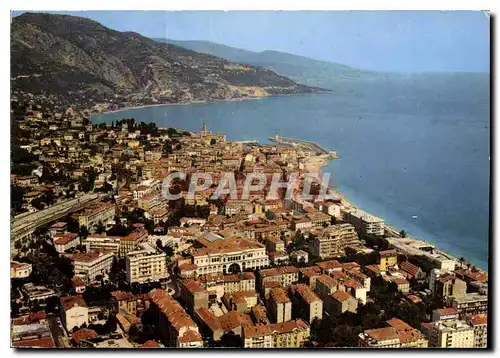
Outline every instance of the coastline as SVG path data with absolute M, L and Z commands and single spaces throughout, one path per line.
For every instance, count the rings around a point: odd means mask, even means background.
M 312 156 L 306 159 L 304 166 L 308 172 L 317 173 L 321 174 L 322 169 L 327 166 L 329 161 L 335 159 L 330 159 L 325 155 L 319 155 L 317 156 Z M 329 185 L 328 188 L 328 192 L 335 195 L 340 200 L 342 204 L 348 207 L 358 209 L 362 209 L 351 201 L 337 189 Z M 439 250 L 442 254 L 455 261 L 459 266 L 460 261 L 457 257 L 447 252 L 441 250 L 432 242 L 417 238 L 407 237 L 410 239 L 417 240 L 432 245 L 435 249 Z M 394 238 L 399 239 L 403 239 L 396 228 L 385 223 L 386 230 L 390 231 L 394 234 Z M 478 270 L 488 274 L 488 271 L 474 265 L 470 262 L 464 256 L 464 263 L 469 264 L 473 266 Z M 386 220 L 382 218 L 384 221 Z
M 176 103 L 164 103 L 143 105 L 127 107 L 109 111 L 98 112 L 94 114 L 92 119 L 97 116 L 121 112 L 129 110 L 133 110 L 138 109 L 154 107 L 173 106 L 180 106 L 202 104 L 218 103 L 231 102 L 238 102 L 254 100 L 258 100 L 275 97 L 280 97 L 300 95 L 309 94 L 331 94 L 335 92 L 327 90 L 324 90 L 311 93 L 301 93 L 279 94 L 274 94 L 265 96 L 257 97 L 232 98 L 220 100 L 197 100 L 188 102 Z
M 98 115 L 101 115 L 133 109 L 138 109 L 150 107 L 173 106 L 199 104 L 226 102 L 236 102 L 250 100 L 256 100 L 269 97 L 294 96 L 298 94 L 287 94 L 285 95 L 275 95 L 262 97 L 242 98 L 235 98 L 226 100 L 208 101 L 197 101 L 186 103 L 176 103 L 158 104 L 130 107 L 124 108 L 113 111 L 99 113 Z M 330 159 L 323 155 L 313 155 L 306 158 L 304 164 L 306 171 L 313 173 L 318 173 L 321 175 L 322 168 L 328 165 Z M 361 207 L 349 200 L 339 189 L 329 186 L 328 188 L 328 192 L 336 196 L 345 206 L 362 210 Z M 438 246 L 431 241 L 409 236 L 409 238 L 430 244 L 436 249 L 446 256 L 453 259 L 459 264 L 459 260 L 456 256 L 445 251 L 440 250 Z M 401 238 L 399 234 L 400 230 L 391 225 L 386 222 L 386 228 L 392 238 Z M 487 273 L 488 271 L 473 264 L 464 257 L 465 261 L 483 272 Z
M 171 103 L 153 104 L 136 106 L 126 107 L 114 110 L 108 111 L 99 112 L 93 116 L 105 115 L 108 114 L 117 113 L 129 110 L 141 109 L 144 108 L 170 106 L 180 106 L 187 105 L 206 104 L 212 103 L 229 102 L 236 102 L 250 100 L 258 100 L 258 99 L 270 97 L 270 96 L 263 97 L 241 98 L 236 98 L 224 100 L 199 101 L 195 101 L 182 103 Z

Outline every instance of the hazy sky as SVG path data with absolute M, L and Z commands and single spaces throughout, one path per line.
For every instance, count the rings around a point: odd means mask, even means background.
M 484 12 L 461 11 L 448 12 L 428 11 L 363 11 L 311 12 L 233 11 L 229 12 L 215 11 L 168 12 L 158 11 L 84 11 L 80 12 L 63 12 L 67 14 L 89 17 L 108 27 L 121 31 L 135 31 L 145 36 L 167 38 L 179 40 L 206 40 L 254 51 L 277 50 L 366 69 L 407 72 L 434 71 L 456 71 L 489 72 L 490 63 L 489 58 L 490 28 L 488 16 Z

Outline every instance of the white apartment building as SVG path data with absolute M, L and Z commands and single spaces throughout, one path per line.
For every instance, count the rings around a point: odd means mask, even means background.
M 141 230 L 139 231 L 135 231 L 126 236 L 110 236 L 99 234 L 94 234 L 88 236 L 85 242 L 87 247 L 87 252 L 90 250 L 111 250 L 118 253 L 120 258 L 125 258 L 127 253 L 136 249 L 140 243 L 148 241 L 148 232 L 145 230 Z
M 338 204 L 331 202 L 326 202 L 321 205 L 321 211 L 325 213 L 336 218 L 340 218 L 341 216 L 341 206 Z
M 28 263 L 22 263 L 15 261 L 11 261 L 11 278 L 24 278 L 29 277 L 32 271 L 32 265 Z
M 310 231 L 309 247 L 309 251 L 312 255 L 323 259 L 341 256 L 345 254 L 346 247 L 359 245 L 361 243 L 353 225 L 349 224 L 338 224 L 323 228 L 317 228 Z
M 118 253 L 120 248 L 120 237 L 115 237 L 97 234 L 93 234 L 95 235 L 90 235 L 86 238 L 85 243 L 87 252 L 102 250 L 108 250 L 113 252 Z
M 205 241 L 204 247 L 196 250 L 191 253 L 192 261 L 196 266 L 196 275 L 215 273 L 235 273 L 243 271 L 248 268 L 258 269 L 269 265 L 269 258 L 266 252 L 265 246 L 254 240 L 243 238 L 230 237 L 226 239 L 222 238 L 214 238 L 212 242 Z
M 128 252 L 126 258 L 126 276 L 127 282 L 132 283 L 136 282 L 141 283 L 151 281 L 157 281 L 162 280 L 168 277 L 166 254 L 148 243 L 141 243 L 138 250 Z
M 80 226 L 85 226 L 91 233 L 100 221 L 103 225 L 107 225 L 108 223 L 113 221 L 116 213 L 116 209 L 114 204 L 110 203 L 99 203 L 87 209 L 79 216 L 79 222 Z
M 474 348 L 474 329 L 464 321 L 458 320 L 446 320 L 442 321 L 421 324 L 428 338 L 430 347 L 441 348 Z
M 95 280 L 97 275 L 104 275 L 108 273 L 112 265 L 115 255 L 113 252 L 99 251 L 100 252 L 94 251 L 95 252 L 80 253 L 74 254 L 69 256 L 74 266 L 74 270 L 75 276 L 80 276 L 84 277 L 87 281 L 91 281 Z
M 58 235 L 54 237 L 54 244 L 57 252 L 59 253 L 63 253 L 71 248 L 78 246 L 80 242 L 78 234 L 74 233 L 65 233 L 67 234 Z
M 373 235 L 380 236 L 384 235 L 385 229 L 385 224 L 384 220 L 380 218 L 373 215 L 369 214 L 362 210 L 353 208 L 344 208 L 343 213 L 344 221 L 345 221 L 353 225 L 361 236 L 368 235 Z
M 487 348 L 487 339 L 488 335 L 487 331 L 488 319 L 488 315 L 485 313 L 481 314 L 478 314 L 467 317 L 467 323 L 473 327 L 474 331 L 474 348 Z
M 70 332 L 73 328 L 77 327 L 81 327 L 83 324 L 88 325 L 89 321 L 88 314 L 88 308 L 84 300 L 81 295 L 76 295 L 74 296 L 68 296 L 60 298 L 61 304 L 61 318 L 62 322 L 65 326 L 67 331 Z

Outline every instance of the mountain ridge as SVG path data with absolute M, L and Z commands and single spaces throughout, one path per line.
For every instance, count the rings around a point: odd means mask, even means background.
M 173 44 L 202 53 L 214 55 L 225 59 L 234 62 L 263 67 L 272 70 L 297 82 L 305 85 L 316 86 L 333 90 L 339 89 L 346 81 L 371 80 L 390 77 L 399 77 L 399 74 L 358 69 L 350 66 L 338 63 L 314 59 L 305 56 L 272 50 L 266 50 L 259 52 L 237 48 L 209 41 L 201 41 L 193 40 L 185 41 L 168 39 L 152 38 L 157 42 Z
M 163 44 L 134 32 L 121 32 L 108 28 L 96 21 L 78 16 L 27 12 L 13 18 L 11 24 L 11 82 L 14 90 L 66 97 L 70 101 L 83 96 L 100 100 L 121 96 L 143 98 L 146 103 L 180 103 L 196 101 L 222 100 L 249 97 L 259 97 L 271 95 L 315 92 L 322 89 L 304 86 L 262 67 L 238 64 L 210 55 L 196 52 L 171 44 Z
M 339 63 L 315 59 L 300 55 L 273 50 L 251 51 L 209 41 L 197 40 L 177 40 L 157 38 L 152 38 L 156 41 L 164 43 L 170 43 L 199 52 L 218 56 L 234 62 L 238 62 L 268 68 L 301 84 L 325 88 L 336 91 L 342 91 L 349 90 L 354 81 L 363 81 L 367 83 L 379 80 L 385 81 L 396 80 L 412 80 L 418 78 L 441 76 L 485 76 L 490 74 L 478 72 L 468 72 L 456 71 L 444 72 L 428 71 L 412 73 L 394 72 L 387 72 L 362 69 L 358 69 L 351 66 Z

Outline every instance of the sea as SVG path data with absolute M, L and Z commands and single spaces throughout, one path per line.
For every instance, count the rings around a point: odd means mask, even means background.
M 210 131 L 224 133 L 230 141 L 257 140 L 261 143 L 269 143 L 268 136 L 279 135 L 314 141 L 329 150 L 337 150 L 339 159 L 330 161 L 323 171 L 331 173 L 331 184 L 360 208 L 383 219 L 398 230 L 405 230 L 409 236 L 430 242 L 440 249 L 457 257 L 462 257 L 478 267 L 488 271 L 490 176 L 490 74 L 457 73 L 441 74 L 430 73 L 383 79 L 347 81 L 328 93 L 279 96 L 245 101 L 149 107 L 102 114 L 94 118 L 94 123 L 115 121 L 124 118 L 134 118 L 138 121 L 154 122 L 159 126 L 180 128 L 191 131 L 199 131 L 205 121 Z

